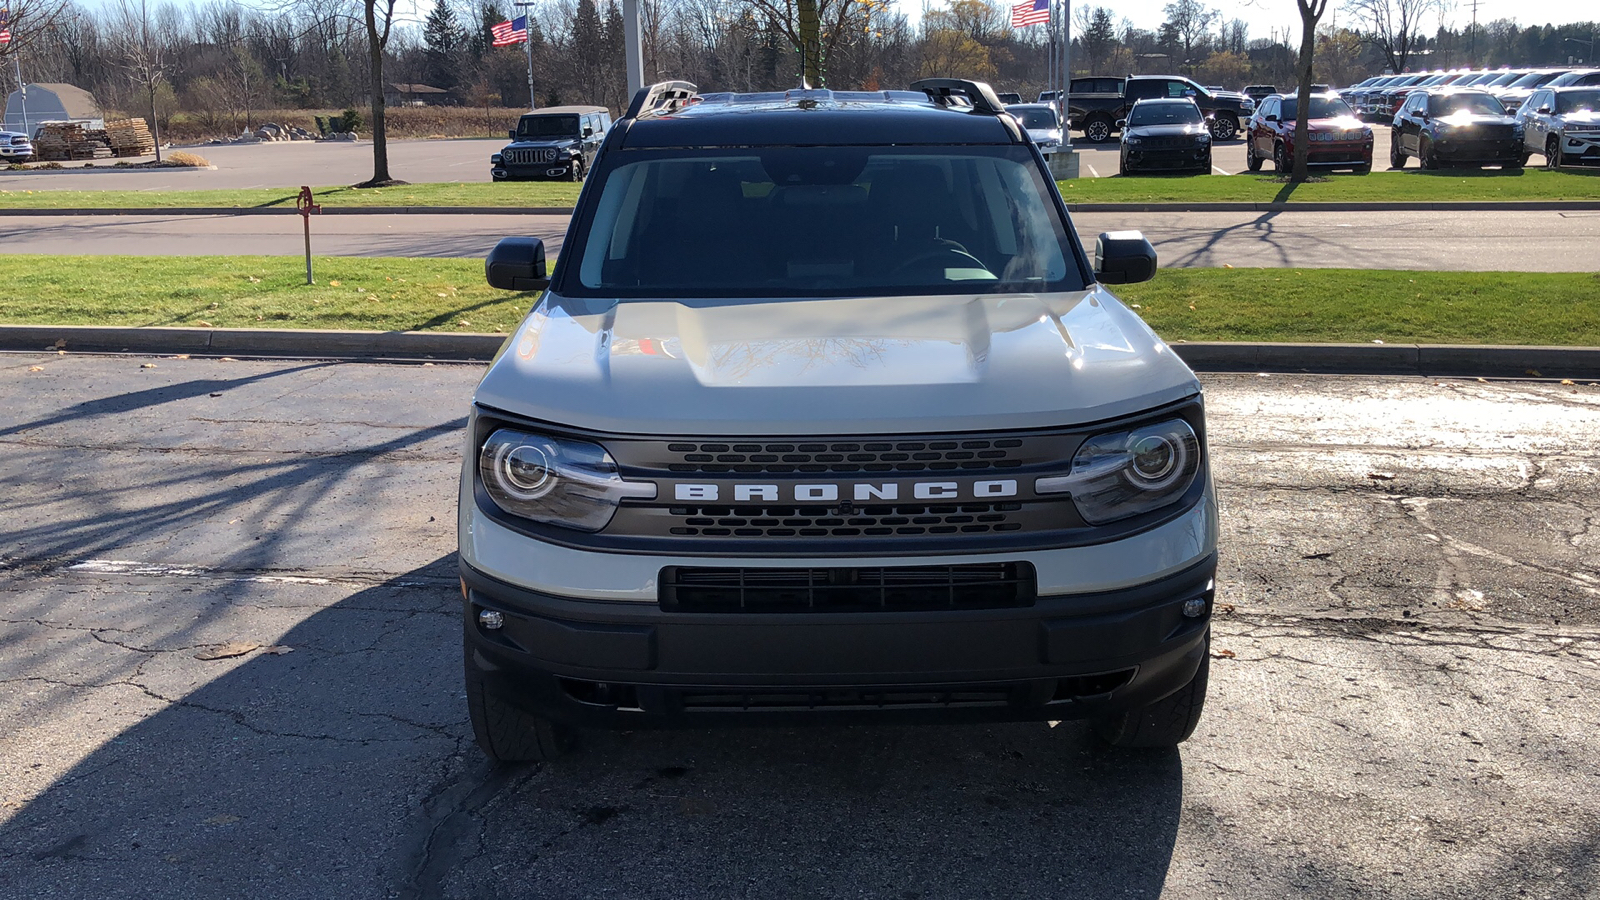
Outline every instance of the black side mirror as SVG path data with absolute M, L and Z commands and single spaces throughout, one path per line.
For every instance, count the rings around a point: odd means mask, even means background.
M 1157 267 L 1157 256 L 1152 244 L 1138 231 L 1103 232 L 1097 239 L 1095 254 L 1095 273 L 1098 281 L 1104 284 L 1124 284 L 1144 282 L 1153 278 Z
M 1551 107 L 1547 105 L 1540 105 L 1536 110 L 1537 113 L 1542 114 L 1549 114 L 1551 111 Z
M 589 126 L 585 126 L 582 132 L 582 136 L 586 139 L 592 137 L 594 133 L 593 128 Z
M 508 131 L 508 136 L 511 140 L 515 140 L 517 136 L 515 128 Z
M 1127 123 L 1127 119 L 1117 119 L 1115 125 L 1118 130 L 1122 130 L 1126 128 Z
M 513 237 L 500 240 L 485 260 L 486 280 L 490 286 L 501 290 L 524 291 L 544 290 L 549 287 L 550 280 L 547 274 L 545 252 L 542 240 L 537 238 Z
M 1278 114 L 1269 114 L 1264 117 L 1264 121 L 1271 122 L 1279 122 L 1280 120 Z

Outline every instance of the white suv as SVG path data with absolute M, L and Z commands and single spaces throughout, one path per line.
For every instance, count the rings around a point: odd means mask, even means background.
M 1193 732 L 1205 697 L 1218 530 L 1200 386 L 1190 369 L 1105 286 L 1151 278 L 1156 253 L 1138 232 L 1103 233 L 1090 264 L 1036 145 L 985 84 L 930 78 L 905 91 L 703 94 L 682 81 L 642 89 L 597 154 L 552 274 L 539 239 L 504 239 L 485 263 L 492 286 L 540 293 L 476 389 L 458 505 L 467 699 L 479 745 L 495 761 L 539 760 L 561 750 L 572 726 L 634 728 L 872 717 L 1040 721 L 1087 717 L 1114 746 L 1173 746 Z
M 1581 164 L 1600 165 L 1600 86 L 1577 87 L 1543 88 L 1534 91 L 1516 114 L 1517 120 L 1523 125 L 1525 146 L 1528 153 L 1543 153 L 1549 168 Z

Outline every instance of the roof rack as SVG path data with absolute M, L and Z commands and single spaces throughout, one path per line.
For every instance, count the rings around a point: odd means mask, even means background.
M 944 106 L 951 106 L 953 98 L 964 98 L 971 106 L 974 112 L 992 115 L 997 115 L 1004 112 L 1004 106 L 988 84 L 964 79 L 930 78 L 913 82 L 910 87 L 912 91 L 924 92 L 934 103 Z
M 642 88 L 635 94 L 623 119 L 634 119 L 646 113 L 662 111 L 671 112 L 681 108 L 698 95 L 697 85 L 684 81 L 668 81 L 655 84 Z

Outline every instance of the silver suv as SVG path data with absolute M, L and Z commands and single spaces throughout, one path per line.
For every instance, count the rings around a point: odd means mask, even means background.
M 1137 231 L 1102 234 L 1090 263 L 1037 147 L 984 83 L 930 78 L 905 91 L 702 94 L 683 81 L 644 88 L 605 139 L 552 273 L 539 239 L 506 238 L 485 263 L 492 286 L 531 293 L 532 309 L 489 368 L 473 399 L 458 509 L 467 700 L 479 746 L 497 762 L 537 760 L 561 751 L 577 726 L 632 728 L 827 719 L 1092 720 L 1102 738 L 1117 746 L 1173 746 L 1195 729 L 1206 691 L 1217 534 L 1200 385 L 1190 370 L 1107 286 L 1151 278 L 1156 253 Z
M 1528 153 L 1542 153 L 1549 168 L 1581 164 L 1600 165 L 1600 85 L 1577 87 L 1543 88 L 1534 91 L 1516 114 L 1517 120 L 1523 125 L 1525 146 Z

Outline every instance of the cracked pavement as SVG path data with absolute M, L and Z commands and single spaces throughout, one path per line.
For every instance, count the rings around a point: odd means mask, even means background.
M 1559 897 L 1600 897 L 1600 703 L 1600 387 L 1539 382 L 1289 376 L 1207 376 L 1210 440 L 1225 524 L 1210 698 L 1197 735 L 1178 752 L 1119 754 L 1100 749 L 1080 724 L 591 733 L 580 753 L 550 765 L 491 772 L 472 745 L 461 689 L 453 519 L 463 413 L 479 367 L 0 355 L 0 883 L 8 897 L 488 898 L 493 897 Z

